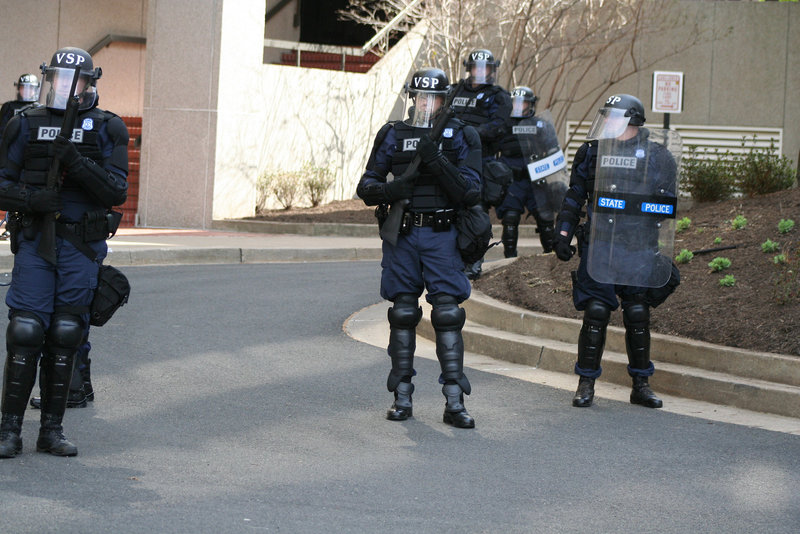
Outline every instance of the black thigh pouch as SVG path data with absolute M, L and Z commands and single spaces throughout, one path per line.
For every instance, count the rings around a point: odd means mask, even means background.
M 130 285 L 128 280 L 123 273 L 114 267 L 109 265 L 100 265 L 98 273 L 98 285 L 90 309 L 90 324 L 93 326 L 103 326 L 121 306 L 128 302 L 130 291 Z

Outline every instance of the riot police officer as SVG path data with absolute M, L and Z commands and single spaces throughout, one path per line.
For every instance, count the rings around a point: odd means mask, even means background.
M 40 82 L 36 74 L 22 74 L 14 84 L 17 89 L 17 94 L 15 99 L 4 103 L 0 109 L 0 139 L 9 120 L 22 108 L 29 106 L 38 102 L 40 94 Z
M 573 298 L 576 309 L 583 310 L 584 315 L 578 341 L 578 356 L 574 371 L 580 378 L 572 406 L 587 407 L 593 403 L 595 379 L 602 373 L 601 362 L 610 314 L 622 304 L 629 374 L 634 382 L 629 402 L 659 409 L 664 404 L 651 390 L 648 378 L 654 374 L 654 366 L 650 359 L 650 308 L 661 304 L 678 285 L 681 276 L 671 259 L 674 222 L 677 164 L 680 152 L 679 142 L 663 142 L 675 132 L 644 129 L 645 115 L 641 101 L 634 96 L 621 94 L 611 96 L 597 113 L 588 135 L 591 140 L 580 147 L 574 159 L 569 187 L 557 219 L 554 249 L 559 259 L 567 262 L 576 250 L 570 242 L 575 234 L 581 259 L 577 273 L 573 273 Z M 579 226 L 582 207 L 588 199 L 587 222 Z
M 511 102 L 509 94 L 504 88 L 496 84 L 497 71 L 501 62 L 495 58 L 491 51 L 484 49 L 476 49 L 469 53 L 463 64 L 466 70 L 466 77 L 463 83 L 458 85 L 453 98 L 453 108 L 457 117 L 467 124 L 474 127 L 480 136 L 484 164 L 494 160 L 499 148 L 499 143 L 505 134 L 511 110 Z M 467 278 L 474 279 L 480 278 L 482 259 L 466 267 Z M 483 207 L 488 211 L 488 205 Z
M 554 210 L 558 210 L 566 188 L 566 182 L 557 180 L 563 173 L 563 154 L 559 148 L 555 129 L 549 121 L 535 116 L 535 108 L 538 98 L 528 86 L 517 86 L 511 92 L 512 109 L 509 123 L 500 144 L 499 160 L 507 165 L 512 170 L 514 178 L 501 205 L 496 208 L 496 213 L 503 225 L 502 240 L 505 258 L 517 256 L 518 228 L 526 208 L 529 214 L 534 216 L 541 244 L 545 253 L 552 252 L 554 233 Z M 561 165 L 547 165 L 549 179 L 530 176 L 529 165 L 535 161 L 548 161 L 560 153 Z
M 45 83 L 49 85 L 45 106 L 24 111 L 10 121 L 0 144 L 0 208 L 14 213 L 15 228 L 12 234 L 12 249 L 15 254 L 12 282 L 6 297 L 10 317 L 6 335 L 7 353 L 3 383 L 0 431 L 0 458 L 15 457 L 22 449 L 21 428 L 24 414 L 36 377 L 37 362 L 41 354 L 41 424 L 36 450 L 62 456 L 75 456 L 78 448 L 64 437 L 62 423 L 76 351 L 83 341 L 88 327 L 89 309 L 97 282 L 99 264 L 107 253 L 106 239 L 114 230 L 115 221 L 108 217 L 110 207 L 124 203 L 127 193 L 127 130 L 120 117 L 97 107 L 96 83 L 103 71 L 94 67 L 91 56 L 82 49 L 67 47 L 56 51 L 49 65 L 41 65 Z M 55 262 L 48 258 L 47 248 L 39 249 L 44 221 L 50 213 L 56 213 Z M 78 112 L 70 140 L 61 136 L 60 132 L 74 87 L 78 100 Z M 46 188 L 48 172 L 55 159 L 59 165 L 61 188 Z
M 440 140 L 430 138 L 431 127 L 442 111 L 450 82 L 442 69 L 424 68 L 415 72 L 407 86 L 407 101 L 410 111 L 407 120 L 387 123 L 378 133 L 365 171 L 357 187 L 357 194 L 368 206 L 394 204 L 392 209 L 400 209 L 400 200 L 406 205 L 401 229 L 395 245 L 384 238 L 380 294 L 393 303 L 388 312 L 390 331 L 388 350 L 392 363 L 386 386 L 395 399 L 386 416 L 388 420 L 401 421 L 413 415 L 412 402 L 416 327 L 423 315 L 417 299 L 427 289 L 426 300 L 432 304 L 431 322 L 436 333 L 436 352 L 441 368 L 440 380 L 446 401 L 443 422 L 461 428 L 473 428 L 475 423 L 465 407 L 463 396 L 472 390 L 463 370 L 463 352 L 462 330 L 466 315 L 459 304 L 469 297 L 471 289 L 457 248 L 455 218 L 457 208 L 474 205 L 479 201 L 481 158 L 479 137 L 473 128 L 456 119 L 449 119 Z M 422 159 L 418 171 L 408 176 L 402 176 L 417 155 Z M 391 182 L 386 179 L 389 172 L 395 177 Z

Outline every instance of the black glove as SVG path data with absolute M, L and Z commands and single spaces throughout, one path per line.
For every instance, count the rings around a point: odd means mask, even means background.
M 419 139 L 417 146 L 417 151 L 421 157 L 423 163 L 430 163 L 439 158 L 442 154 L 437 145 L 433 141 L 429 135 L 425 134 Z
M 74 144 L 69 140 L 60 135 L 55 138 L 53 142 L 53 154 L 55 158 L 59 160 L 66 169 L 72 169 L 80 160 L 81 156 Z
M 570 244 L 568 237 L 560 234 L 557 234 L 555 238 L 553 248 L 557 257 L 563 261 L 569 261 L 576 251 L 576 248 Z
M 63 206 L 59 193 L 56 191 L 43 189 L 41 190 L 32 191 L 28 196 L 26 203 L 27 206 L 30 211 L 41 213 L 46 213 L 55 212 L 61 210 Z
M 416 179 L 420 174 L 415 173 L 406 178 L 396 179 L 385 184 L 384 191 L 387 201 L 392 202 L 403 199 L 408 199 L 412 198 L 414 186 Z

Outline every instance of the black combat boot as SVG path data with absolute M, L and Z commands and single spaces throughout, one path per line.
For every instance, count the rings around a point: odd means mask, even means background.
M 64 437 L 62 423 L 62 416 L 43 412 L 41 419 L 41 425 L 39 435 L 37 441 L 37 452 L 46 452 L 59 456 L 76 456 L 78 452 L 76 446 Z
M 579 382 L 577 390 L 573 398 L 572 403 L 574 407 L 590 407 L 593 403 L 595 379 L 581 376 Z
M 519 226 L 521 219 L 521 212 L 514 210 L 509 210 L 503 214 L 502 223 L 502 234 L 501 239 L 504 249 L 504 257 L 507 258 L 517 257 L 517 250 L 519 231 Z
M 395 401 L 387 412 L 386 419 L 393 421 L 404 421 L 413 416 L 412 401 L 412 394 L 414 390 L 413 384 L 409 382 L 401 382 L 394 391 Z
M 463 403 L 463 392 L 461 388 L 458 384 L 444 384 L 442 391 L 446 399 L 446 403 L 443 418 L 443 422 L 449 425 L 459 428 L 471 429 L 475 427 L 475 422 L 466 409 Z
M 633 376 L 633 386 L 629 401 L 633 404 L 637 404 L 652 408 L 661 408 L 663 404 L 662 400 L 657 397 L 649 386 L 648 378 L 640 376 Z
M 546 220 L 542 218 L 536 217 L 537 223 L 536 233 L 538 233 L 541 245 L 544 253 L 548 253 L 552 252 L 555 238 L 554 224 L 552 220 Z
M 3 413 L 0 425 L 0 458 L 12 458 L 19 454 L 22 450 L 22 438 L 20 437 L 22 424 L 24 416 Z

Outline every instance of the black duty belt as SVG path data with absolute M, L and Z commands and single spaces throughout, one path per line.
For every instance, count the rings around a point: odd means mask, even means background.
M 434 226 L 437 222 L 440 224 L 453 224 L 455 221 L 455 210 L 440 210 L 440 212 L 409 212 L 410 222 L 413 226 L 422 227 Z

